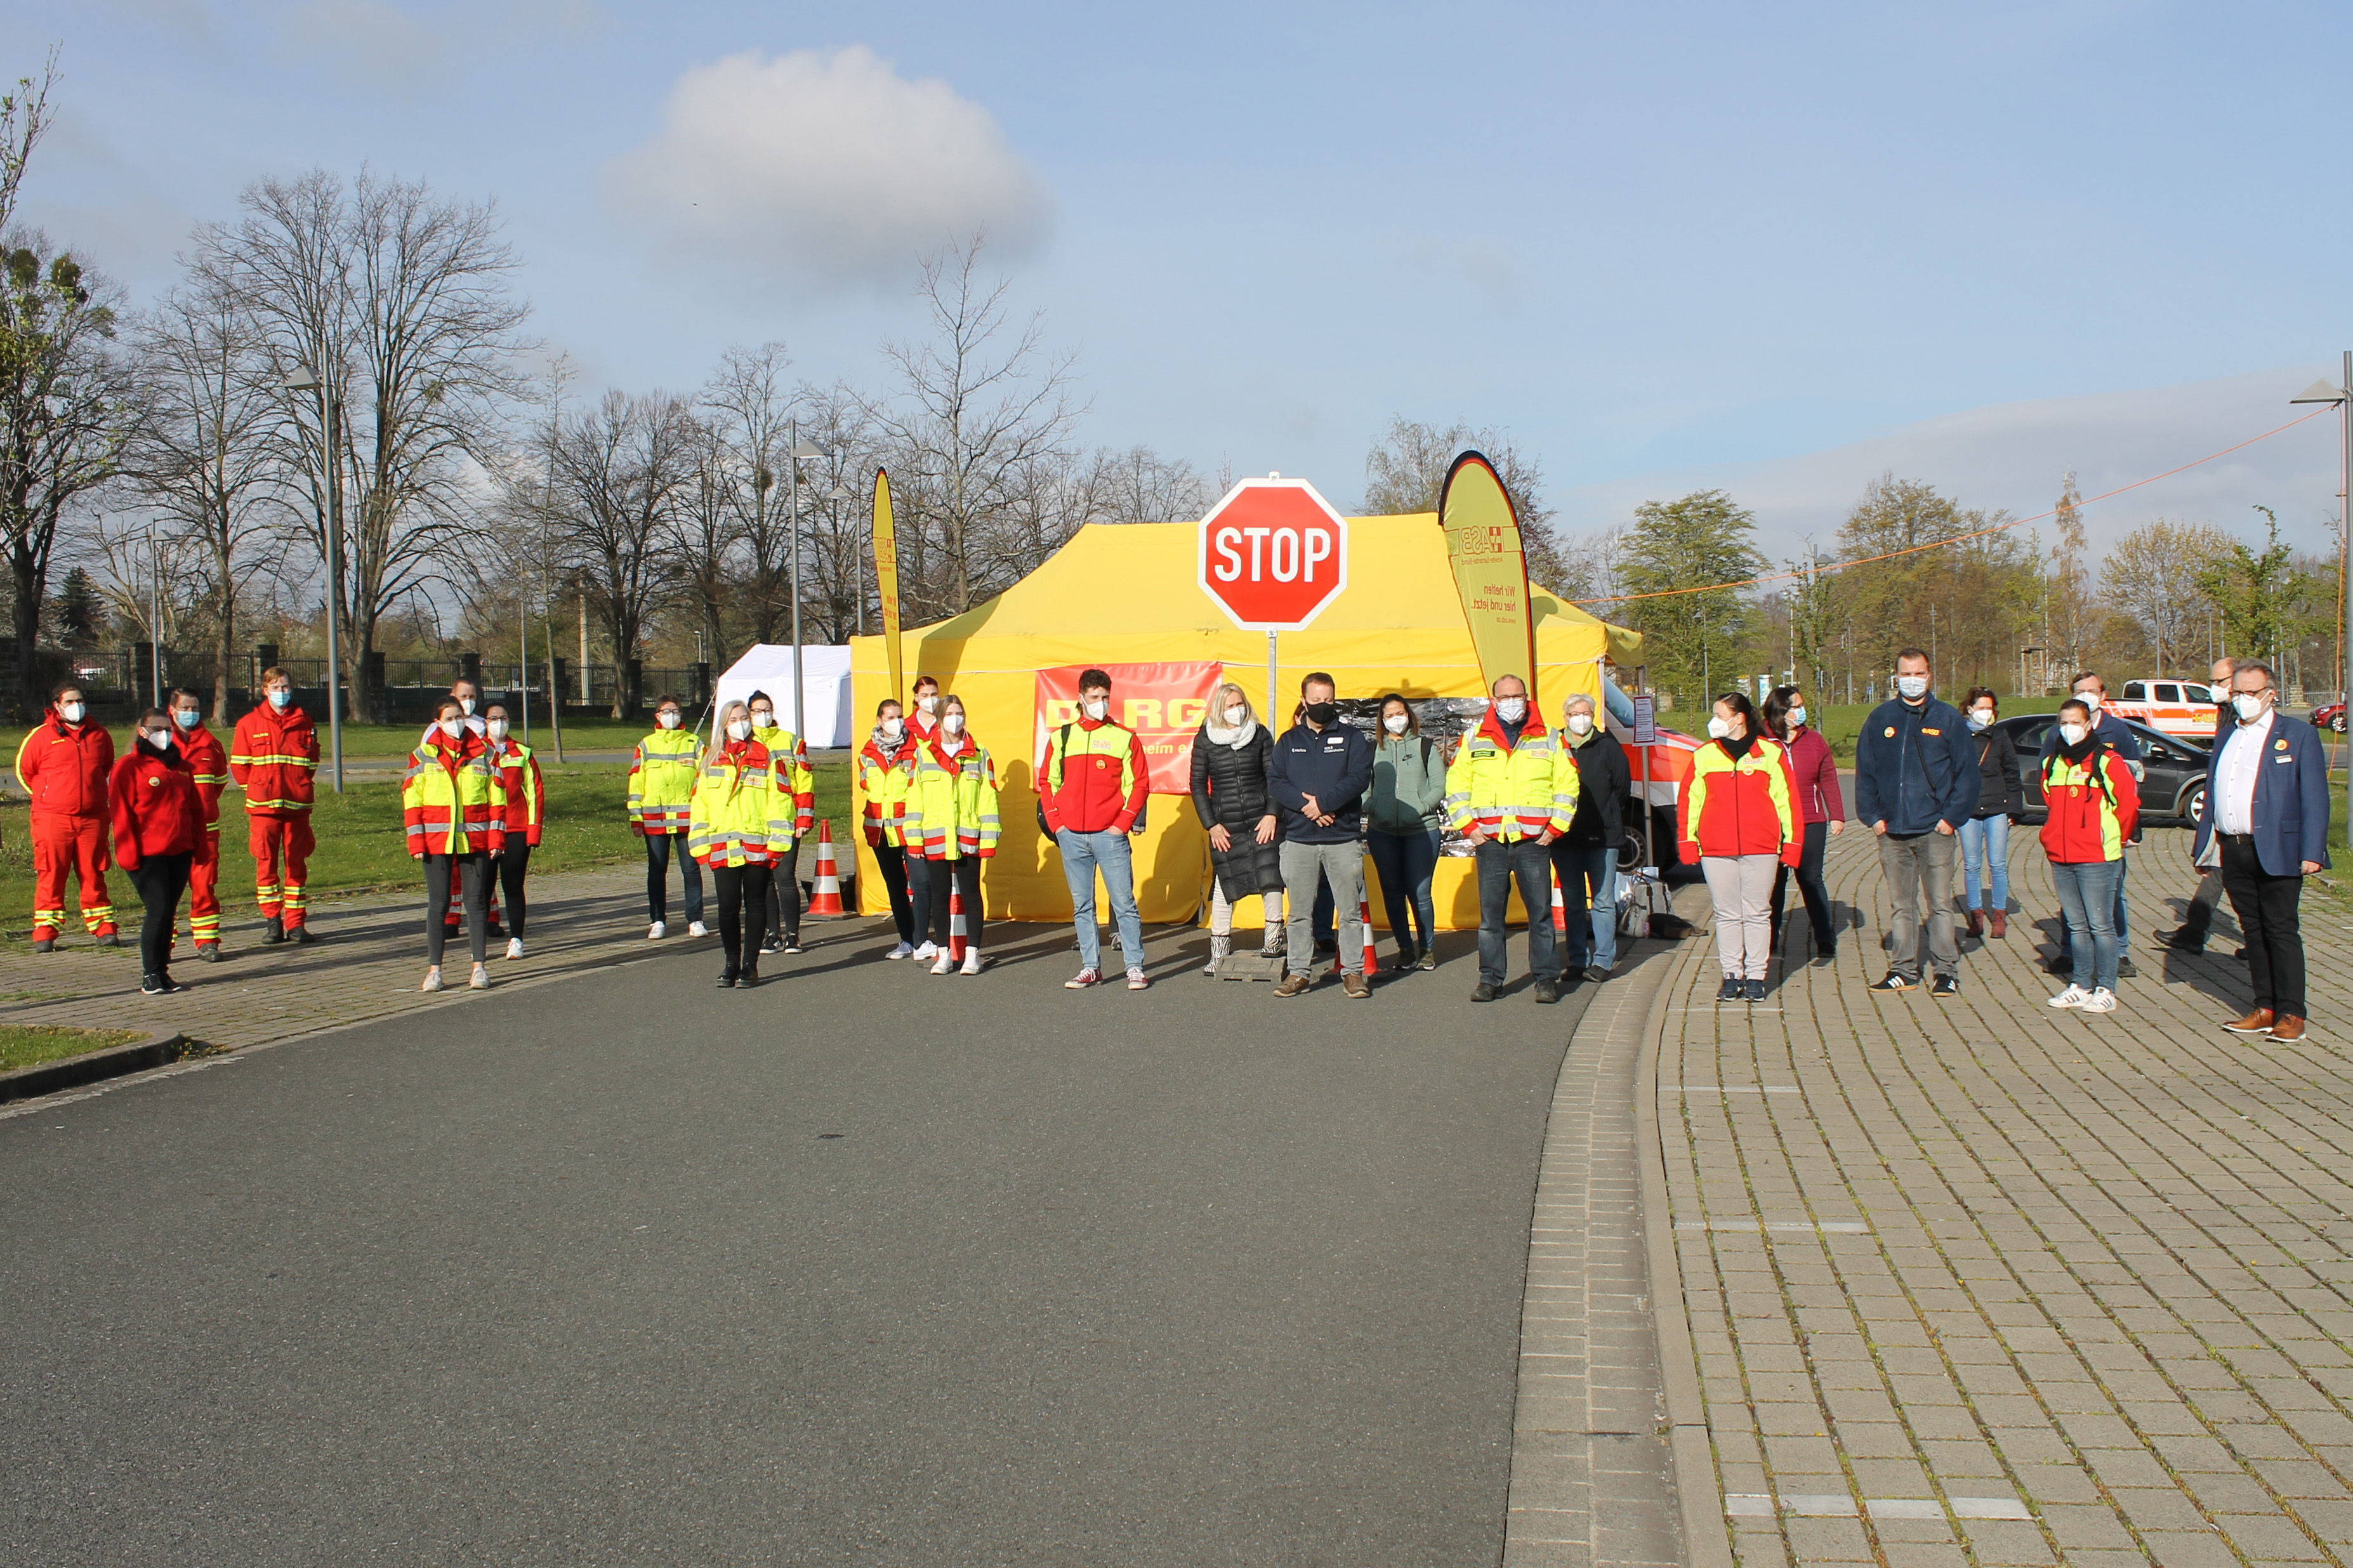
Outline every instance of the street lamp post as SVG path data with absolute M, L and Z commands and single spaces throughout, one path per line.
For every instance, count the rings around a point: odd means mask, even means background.
M 339 608 L 342 555 L 339 487 L 334 460 L 333 398 L 328 384 L 322 376 L 304 367 L 283 380 L 282 388 L 290 392 L 316 392 L 322 418 L 322 475 L 323 503 L 323 521 L 329 580 L 326 599 L 328 647 L 327 700 L 330 721 L 332 784 L 339 795 L 344 789 L 343 751 L 341 738 L 339 622 Z
M 2340 578 L 2338 677 L 2340 700 L 2353 700 L 2353 639 L 2348 639 L 2348 577 L 2353 571 L 2353 350 L 2343 353 L 2341 384 L 2333 385 L 2324 378 L 2290 401 L 2294 404 L 2326 404 L 2337 405 L 2340 416 Z M 2353 752 L 2348 752 L 2346 816 L 2349 831 L 2353 831 Z

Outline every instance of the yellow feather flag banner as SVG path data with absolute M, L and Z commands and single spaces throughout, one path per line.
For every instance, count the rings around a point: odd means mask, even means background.
M 901 613 L 894 524 L 887 471 L 877 468 L 873 491 L 872 549 L 889 669 L 889 691 L 893 700 L 903 700 Z
M 1493 466 L 1477 451 L 1464 451 L 1452 463 L 1440 495 L 1440 521 L 1446 536 L 1450 562 L 1484 684 L 1492 690 L 1494 680 L 1506 674 L 1519 676 L 1528 685 L 1532 712 L 1542 711 L 1535 704 L 1533 624 L 1524 548 L 1514 506 Z

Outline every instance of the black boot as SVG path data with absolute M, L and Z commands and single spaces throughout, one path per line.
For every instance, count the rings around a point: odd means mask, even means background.
M 267 921 L 262 939 L 264 944 L 273 945 L 281 943 L 286 940 L 284 924 L 281 917 L 272 916 Z
M 761 983 L 755 956 L 744 963 L 736 981 L 736 988 L 747 989 L 755 987 Z

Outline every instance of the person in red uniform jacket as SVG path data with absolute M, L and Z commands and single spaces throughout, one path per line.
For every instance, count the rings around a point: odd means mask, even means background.
M 228 760 L 232 778 L 246 791 L 250 847 L 256 868 L 258 901 L 266 921 L 264 943 L 315 941 L 307 925 L 303 891 L 308 856 L 316 846 L 310 821 L 320 749 L 314 726 L 294 702 L 290 676 L 283 668 L 272 667 L 263 673 L 264 700 L 236 727 Z
M 145 906 L 141 942 L 143 993 L 153 996 L 185 989 L 170 980 L 168 966 L 179 899 L 186 887 L 195 853 L 205 835 L 202 808 L 191 766 L 173 742 L 174 721 L 164 709 L 150 708 L 140 716 L 134 748 L 112 766 L 110 783 L 115 858 L 130 876 Z
M 203 702 L 194 691 L 180 688 L 172 694 L 173 745 L 189 767 L 202 813 L 202 828 L 191 864 L 189 878 L 190 924 L 197 958 L 206 962 L 218 962 L 220 955 L 220 905 L 217 894 L 219 861 L 219 800 L 229 781 L 227 750 L 203 724 Z
M 31 797 L 31 837 L 36 880 L 32 934 L 35 952 L 51 952 L 65 919 L 66 878 L 70 869 L 79 879 L 81 913 L 86 928 L 100 946 L 120 946 L 115 918 L 105 883 L 108 779 L 116 757 L 111 737 L 103 727 L 89 721 L 85 694 L 76 682 L 58 686 L 50 707 L 20 747 L 16 765 L 16 777 Z
M 503 891 L 509 936 L 505 956 L 512 960 L 522 959 L 526 918 L 525 879 L 530 851 L 541 842 L 545 808 L 543 781 L 532 747 L 512 740 L 509 715 L 502 703 L 491 703 L 486 710 L 486 734 L 491 758 L 501 769 L 504 782 L 505 831 L 501 849 L 493 860 L 499 888 L 491 890 L 491 934 L 497 935 L 498 897 Z

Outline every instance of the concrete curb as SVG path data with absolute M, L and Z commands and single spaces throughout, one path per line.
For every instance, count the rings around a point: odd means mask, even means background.
M 13 1102 L 170 1064 L 180 1058 L 188 1043 L 183 1033 L 156 1033 L 144 1039 L 0 1074 L 0 1103 Z
M 1694 1568 L 1734 1568 L 1719 1476 L 1714 1458 L 1674 1238 L 1659 1114 L 1659 1054 L 1667 1018 L 1676 998 L 1688 993 L 1691 972 L 1713 948 L 1694 933 L 1653 996 L 1636 1071 L 1636 1145 L 1641 1181 L 1640 1200 L 1655 1338 L 1669 1421 L 1675 1488 L 1680 1509 L 1686 1561 Z

